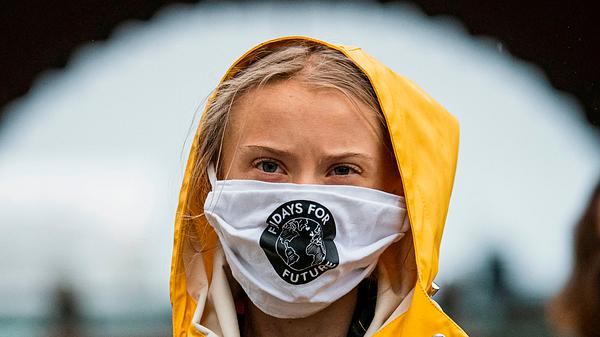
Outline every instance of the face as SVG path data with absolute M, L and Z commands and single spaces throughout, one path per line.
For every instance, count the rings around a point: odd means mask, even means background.
M 352 185 L 371 188 L 402 195 L 402 187 L 394 159 L 384 145 L 383 134 L 375 113 L 362 103 L 353 104 L 345 95 L 334 89 L 313 89 L 293 79 L 274 83 L 247 93 L 234 105 L 224 139 L 221 157 L 220 177 L 226 179 L 249 179 L 270 182 L 279 182 L 305 184 L 333 184 Z

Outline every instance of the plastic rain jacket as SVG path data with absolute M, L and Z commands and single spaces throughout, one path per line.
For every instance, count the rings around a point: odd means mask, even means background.
M 389 247 L 380 258 L 376 269 L 378 288 L 374 317 L 366 332 L 365 336 L 447 337 L 466 336 L 465 332 L 447 316 L 430 296 L 433 291 L 432 283 L 438 271 L 439 249 L 452 189 L 458 152 L 459 130 L 457 120 L 412 82 L 394 72 L 357 47 L 336 45 L 306 37 L 293 36 L 280 38 L 262 43 L 246 53 L 232 65 L 221 81 L 230 78 L 252 52 L 265 45 L 293 39 L 306 40 L 325 45 L 341 52 L 356 64 L 370 79 L 385 117 L 402 182 L 411 228 L 411 235 Z M 178 337 L 189 336 L 240 336 L 234 300 L 222 266 L 226 263 L 221 248 L 204 251 L 191 249 L 186 242 L 182 215 L 186 208 L 190 191 L 190 179 L 196 160 L 198 134 L 196 134 L 188 161 L 180 194 L 175 226 L 170 285 L 170 294 L 173 311 L 173 335 Z M 216 243 L 217 238 L 211 227 L 201 233 L 200 241 Z

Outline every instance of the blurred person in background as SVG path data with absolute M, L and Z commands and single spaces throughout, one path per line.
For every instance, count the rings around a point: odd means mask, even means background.
M 85 335 L 81 326 L 82 319 L 77 297 L 71 285 L 66 282 L 64 282 L 54 290 L 54 303 L 55 317 L 50 335 L 52 337 L 84 337 Z
M 439 248 L 454 179 L 458 147 L 458 123 L 453 116 L 410 81 L 393 72 L 359 48 L 332 44 L 307 37 L 285 37 L 261 43 L 232 64 L 208 101 L 193 142 L 183 182 L 176 219 L 171 279 L 174 336 L 459 336 L 467 336 L 432 299 L 439 260 Z
M 558 332 L 566 336 L 595 337 L 600 336 L 600 182 L 599 182 L 582 217 L 575 228 L 574 243 L 574 266 L 570 278 L 562 291 L 549 306 L 548 315 L 550 322 L 556 328 Z

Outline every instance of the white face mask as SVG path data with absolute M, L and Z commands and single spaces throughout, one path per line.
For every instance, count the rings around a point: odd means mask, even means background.
M 253 303 L 266 314 L 280 318 L 302 318 L 316 313 L 352 290 L 373 271 L 381 254 L 389 245 L 403 237 L 409 227 L 403 197 L 368 188 L 343 185 L 317 185 L 282 183 L 270 183 L 251 180 L 227 180 L 217 181 L 214 168 L 211 164 L 208 173 L 212 188 L 205 201 L 204 210 L 206 217 L 218 235 L 233 276 Z

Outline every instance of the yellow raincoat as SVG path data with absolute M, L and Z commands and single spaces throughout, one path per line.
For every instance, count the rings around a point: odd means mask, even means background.
M 222 80 L 229 79 L 253 51 L 268 44 L 295 39 L 312 41 L 340 51 L 356 64 L 370 79 L 385 117 L 402 182 L 411 227 L 412 239 L 403 240 L 389 247 L 379 259 L 377 270 L 378 293 L 374 319 L 365 334 L 380 337 L 394 336 L 413 337 L 447 337 L 466 336 L 465 332 L 449 318 L 431 298 L 432 284 L 438 270 L 439 248 L 452 189 L 456 165 L 459 137 L 458 122 L 446 110 L 410 81 L 394 72 L 357 47 L 336 45 L 306 37 L 292 36 L 264 42 L 246 53 L 232 65 Z M 196 134 L 184 176 L 176 219 L 170 285 L 170 293 L 173 310 L 173 335 L 178 337 L 189 336 L 239 336 L 235 307 L 228 283 L 223 271 L 224 258 L 221 249 L 201 251 L 190 248 L 184 228 L 183 212 L 187 209 L 191 175 L 195 166 L 198 134 Z M 201 242 L 215 243 L 217 239 L 213 230 L 201 232 Z

